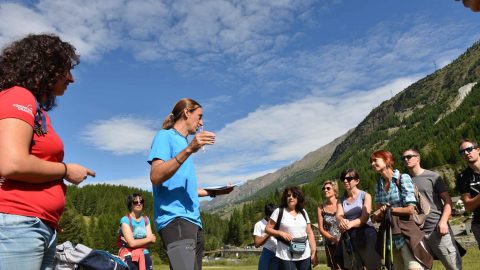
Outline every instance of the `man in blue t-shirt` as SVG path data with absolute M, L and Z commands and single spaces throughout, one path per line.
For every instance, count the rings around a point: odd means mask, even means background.
M 199 205 L 199 196 L 213 196 L 227 194 L 232 191 L 233 187 L 218 191 L 214 191 L 198 188 L 193 161 L 190 156 L 206 145 L 211 145 L 215 143 L 215 134 L 207 131 L 198 132 L 203 126 L 203 111 L 201 106 L 192 99 L 184 98 L 177 102 L 172 111 L 165 120 L 160 131 L 156 135 L 152 143 L 148 161 L 151 165 L 150 178 L 153 186 L 154 208 L 154 215 L 156 227 L 162 239 L 163 244 L 169 258 L 171 270 L 184 269 L 201 269 L 204 243 Z M 191 141 L 187 139 L 187 135 L 195 135 Z

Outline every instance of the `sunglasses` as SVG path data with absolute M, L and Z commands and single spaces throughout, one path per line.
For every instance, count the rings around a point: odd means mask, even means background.
M 356 178 L 349 176 L 348 177 L 344 177 L 344 180 L 347 180 L 347 182 L 350 182 Z
M 323 191 L 330 191 L 331 189 L 331 187 L 323 187 Z
M 475 148 L 472 146 L 459 150 L 459 154 L 463 156 L 464 155 L 466 154 L 464 153 L 470 154 Z
M 144 204 L 144 200 L 143 199 L 139 201 L 134 200 L 132 203 L 134 205 L 143 205 Z
M 401 157 L 403 161 L 404 160 L 409 160 L 413 157 L 418 157 L 418 155 L 405 155 Z
M 298 195 L 294 194 L 289 193 L 289 195 L 288 193 L 286 197 L 288 198 L 292 197 L 293 198 L 297 198 L 297 196 Z

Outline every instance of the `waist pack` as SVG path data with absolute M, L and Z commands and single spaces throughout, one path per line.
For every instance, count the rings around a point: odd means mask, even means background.
M 290 241 L 289 246 L 289 251 L 295 254 L 303 254 L 306 248 L 307 242 L 307 237 L 302 237 L 298 238 L 295 238 Z

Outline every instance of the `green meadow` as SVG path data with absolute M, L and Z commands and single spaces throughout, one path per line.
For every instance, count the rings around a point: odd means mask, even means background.
M 225 270 L 229 269 L 240 270 L 256 270 L 257 266 L 256 262 L 259 258 L 251 256 L 240 260 L 231 260 L 223 261 L 212 263 L 205 263 L 202 268 L 205 270 L 213 269 L 218 270 Z M 474 270 L 479 269 L 478 263 L 478 259 L 480 256 L 480 251 L 476 248 L 469 248 L 467 253 L 462 259 L 463 270 Z M 329 270 L 325 263 L 325 257 L 322 251 L 319 250 L 318 258 L 321 263 L 312 269 L 319 270 Z M 154 270 L 169 270 L 168 265 L 154 265 Z M 439 261 L 435 261 L 434 264 L 433 269 L 444 269 L 443 265 Z

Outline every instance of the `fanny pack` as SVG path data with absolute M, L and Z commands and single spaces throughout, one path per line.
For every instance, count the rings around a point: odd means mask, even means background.
M 290 241 L 289 246 L 289 251 L 294 254 L 303 254 L 306 248 L 307 242 L 306 244 L 307 237 L 305 236 L 306 237 L 295 238 Z

